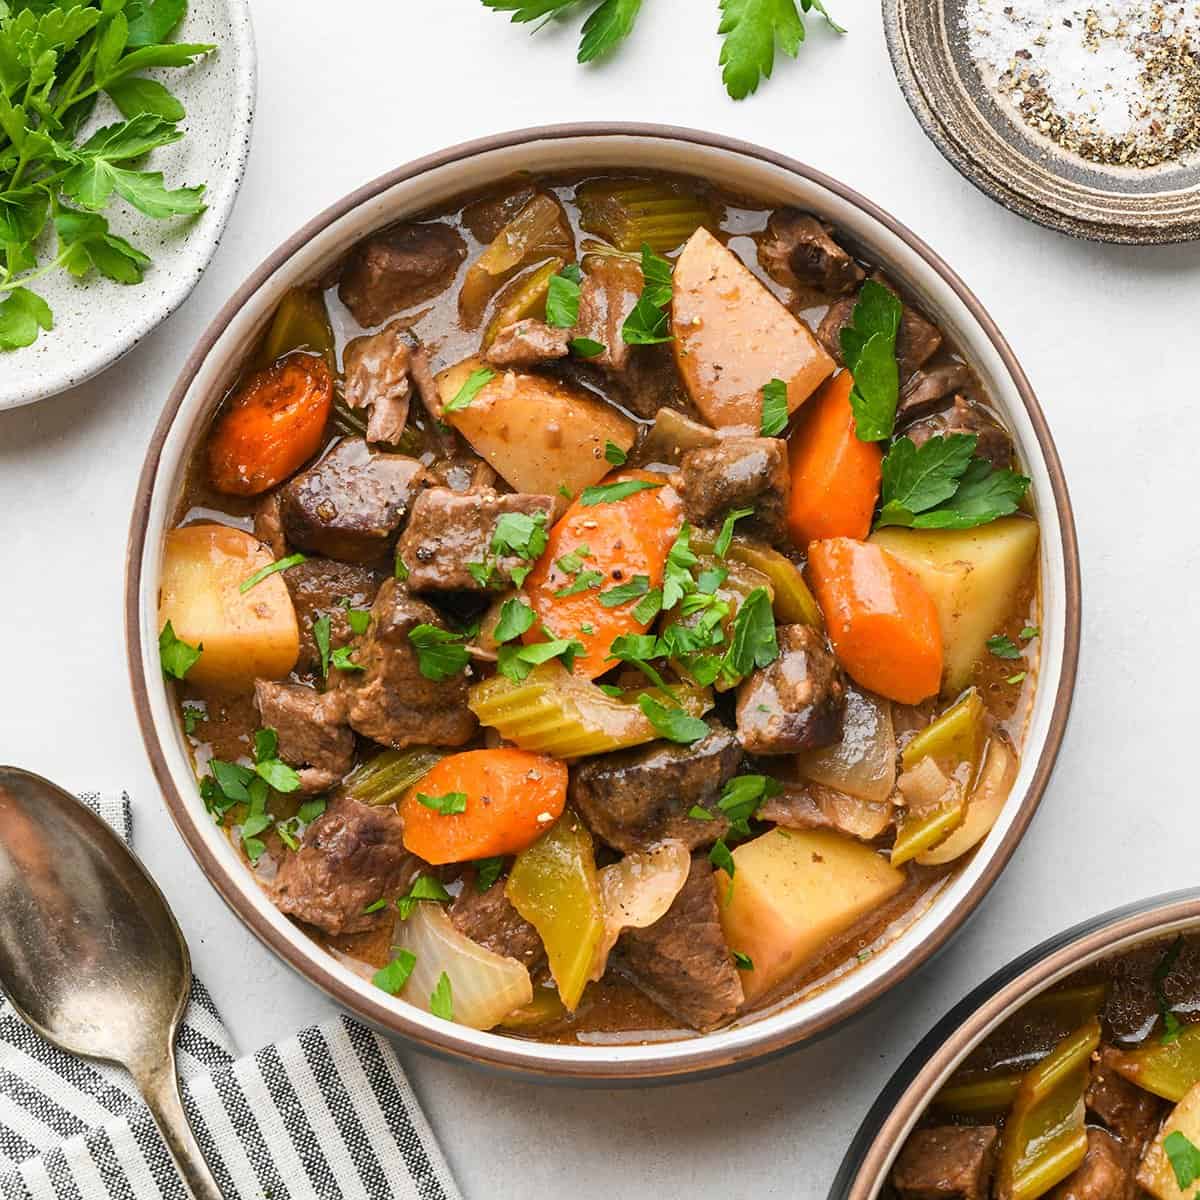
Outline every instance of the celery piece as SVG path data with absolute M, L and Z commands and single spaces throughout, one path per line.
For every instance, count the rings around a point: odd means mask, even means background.
M 322 294 L 315 287 L 298 287 L 287 292 L 277 307 L 271 323 L 256 355 L 255 364 L 259 368 L 269 366 L 288 353 L 299 350 L 319 355 L 325 359 L 333 376 L 337 376 L 338 368 L 334 337 Z
M 550 280 L 565 266 L 562 258 L 553 258 L 527 275 L 516 279 L 500 296 L 496 310 L 486 329 L 482 344 L 484 350 L 489 348 L 503 329 L 524 319 L 544 315 L 546 298 L 549 290 Z
M 400 750 L 387 750 L 355 768 L 344 784 L 345 792 L 350 798 L 369 805 L 386 805 L 396 803 L 411 786 L 420 781 L 445 754 L 442 750 L 426 746 L 418 746 Z
M 719 216 L 711 205 L 696 195 L 660 182 L 605 179 L 585 183 L 577 190 L 581 229 L 601 237 L 620 250 L 632 253 L 647 244 L 655 253 L 663 254 L 678 248 L 701 226 L 719 227 Z

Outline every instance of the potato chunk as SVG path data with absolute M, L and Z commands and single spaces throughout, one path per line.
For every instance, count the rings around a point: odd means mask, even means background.
M 1180 1188 L 1165 1146 L 1166 1141 L 1174 1133 L 1179 1133 L 1194 1145 L 1200 1145 L 1200 1084 L 1196 1084 L 1178 1103 L 1143 1156 L 1137 1174 L 1137 1185 L 1161 1200 L 1185 1200 L 1194 1195 L 1195 1187 Z
M 998 631 L 1026 577 L 1037 549 L 1038 529 L 1036 521 L 1023 516 L 1009 516 L 972 530 L 958 531 L 887 528 L 874 533 L 869 540 L 887 550 L 917 575 L 936 605 L 942 632 L 944 661 L 942 694 L 955 694 L 969 684 L 976 664 L 984 658 L 987 639 Z
M 272 574 L 243 594 L 239 589 L 245 580 L 273 561 L 269 552 L 250 533 L 217 524 L 198 524 L 171 531 L 166 537 L 159 597 L 158 627 L 170 621 L 177 636 L 190 644 L 203 646 L 202 654 L 188 674 L 188 682 L 230 690 L 248 687 L 256 678 L 279 679 L 287 675 L 296 663 L 299 650 L 299 633 L 292 600 L 280 574 Z
M 789 413 L 797 409 L 833 371 L 836 364 L 806 325 L 794 316 L 753 274 L 737 256 L 702 227 L 689 240 L 675 265 L 672 315 L 676 364 L 695 405 L 713 426 L 761 426 L 762 387 L 777 377 L 787 384 Z
M 716 877 L 723 931 L 731 950 L 748 955 L 754 966 L 742 976 L 747 1001 L 754 1000 L 821 955 L 832 940 L 898 892 L 906 879 L 873 849 L 840 834 L 824 830 L 803 831 L 775 829 L 734 849 L 735 874 L 731 895 L 729 875 L 719 871 Z
M 632 448 L 636 432 L 634 424 L 609 406 L 579 390 L 541 376 L 511 370 L 500 372 L 477 393 L 467 408 L 445 413 L 445 419 L 459 430 L 475 450 L 518 492 L 554 495 L 564 484 L 573 494 L 600 481 L 611 468 L 605 457 L 605 445 L 609 440 L 626 452 Z M 442 372 L 437 379 L 442 405 L 452 402 L 472 373 L 484 365 L 479 359 L 470 359 Z

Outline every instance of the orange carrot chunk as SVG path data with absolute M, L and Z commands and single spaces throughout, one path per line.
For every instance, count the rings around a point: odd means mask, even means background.
M 936 607 L 917 577 L 881 547 L 847 538 L 814 541 L 809 547 L 808 578 L 825 619 L 837 659 L 852 678 L 866 689 L 901 703 L 915 704 L 939 691 L 943 665 L 943 646 Z
M 437 865 L 519 853 L 540 837 L 562 813 L 565 805 L 568 777 L 567 766 L 557 759 L 516 749 L 503 748 L 468 751 L 443 758 L 401 799 L 399 810 L 404 822 L 404 847 L 427 862 Z
M 866 539 L 880 488 L 883 451 L 878 443 L 863 442 L 856 436 L 854 419 L 849 400 L 854 378 L 845 370 L 825 383 L 816 395 L 804 406 L 789 440 L 791 486 L 788 519 L 789 530 L 796 545 L 802 547 L 814 540 L 838 537 Z
M 296 351 L 242 381 L 211 433 L 208 449 L 209 476 L 214 488 L 222 493 L 247 496 L 260 494 L 288 478 L 321 448 L 333 401 L 333 379 L 324 358 Z

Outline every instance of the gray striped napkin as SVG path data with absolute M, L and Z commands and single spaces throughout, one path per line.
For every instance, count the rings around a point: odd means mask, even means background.
M 345 1016 L 238 1059 L 209 992 L 196 980 L 176 1049 L 189 1119 L 224 1196 L 236 1200 L 461 1200 L 459 1191 L 390 1044 Z M 16 1014 L 0 992 L 0 1197 L 4 1200 L 184 1200 L 186 1194 L 153 1121 L 122 1071 L 64 1054 L 35 1034 Z M 81 797 L 128 841 L 132 833 L 129 799 L 91 793 Z

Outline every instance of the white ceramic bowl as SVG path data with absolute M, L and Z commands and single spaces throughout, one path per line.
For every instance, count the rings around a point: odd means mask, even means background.
M 1009 348 L 979 303 L 951 269 L 909 231 L 845 186 L 776 153 L 718 136 L 664 127 L 574 125 L 502 135 L 444 151 L 374 181 L 326 211 L 270 256 L 224 308 L 186 363 L 147 453 L 129 543 L 126 594 L 127 641 L 134 694 L 147 749 L 176 823 L 210 879 L 234 910 L 266 944 L 342 1004 L 377 1027 L 451 1055 L 536 1075 L 609 1081 L 695 1075 L 747 1062 L 821 1033 L 877 997 L 943 946 L 994 882 L 1027 827 L 1049 777 L 1067 720 L 1079 646 L 1080 592 L 1074 525 L 1061 467 L 1040 408 Z M 367 233 L 517 171 L 551 172 L 613 167 L 685 172 L 770 203 L 793 203 L 830 221 L 903 284 L 973 363 L 1016 439 L 1029 473 L 1041 531 L 1042 633 L 1039 679 L 1018 777 L 1005 811 L 978 852 L 897 939 L 859 968 L 789 1005 L 706 1035 L 645 1045 L 569 1046 L 536 1043 L 454 1025 L 387 996 L 333 959 L 273 907 L 201 803 L 181 728 L 163 683 L 157 653 L 157 595 L 161 550 L 193 450 L 206 433 L 210 416 L 286 290 L 318 276 Z
M 53 272 L 32 285 L 53 309 L 55 325 L 30 347 L 0 353 L 0 411 L 26 404 L 74 387 L 113 364 L 176 310 L 194 288 L 214 254 L 240 188 L 249 151 L 256 92 L 256 59 L 248 0 L 191 0 L 189 11 L 174 40 L 218 46 L 216 51 L 187 68 L 147 72 L 170 87 L 186 108 L 183 140 L 153 152 L 146 167 L 163 172 L 168 187 L 206 183 L 206 210 L 198 218 L 155 221 L 116 199 L 106 214 L 111 230 L 144 251 L 154 262 L 139 285 L 123 285 L 92 274 L 79 281 L 62 271 Z M 90 123 L 97 127 L 121 118 L 106 100 L 98 108 Z

